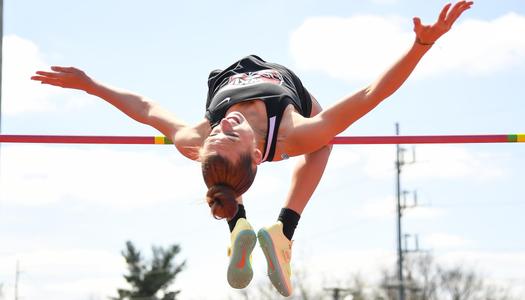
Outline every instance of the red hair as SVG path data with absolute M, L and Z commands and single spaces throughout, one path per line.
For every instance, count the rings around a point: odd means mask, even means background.
M 249 154 L 243 154 L 235 164 L 217 153 L 201 156 L 201 163 L 203 177 L 208 189 L 206 196 L 207 203 L 210 207 L 212 215 L 218 219 L 226 218 L 230 219 L 234 217 L 237 212 L 238 207 L 237 198 L 247 191 L 252 184 L 256 175 L 257 167 L 253 167 L 252 159 Z

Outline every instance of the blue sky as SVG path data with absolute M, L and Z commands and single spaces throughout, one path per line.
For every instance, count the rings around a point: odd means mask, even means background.
M 2 112 L 2 132 L 6 134 L 60 134 L 157 135 L 156 131 L 131 120 L 105 102 L 80 92 L 41 86 L 28 79 L 34 71 L 53 65 L 77 66 L 102 82 L 137 92 L 156 100 L 188 122 L 199 122 L 203 116 L 208 71 L 225 67 L 246 54 L 257 54 L 267 60 L 283 64 L 294 70 L 324 107 L 370 82 L 408 48 L 413 38 L 411 17 L 420 16 L 425 23 L 433 21 L 444 3 L 440 1 L 379 0 L 361 1 L 220 1 L 65 1 L 5 0 L 4 5 L 4 46 Z M 205 192 L 198 165 L 185 159 L 170 146 L 18 145 L 10 144 L 1 146 L 0 217 L 0 277 L 5 299 L 12 298 L 16 260 L 21 264 L 20 294 L 25 298 L 60 299 L 104 299 L 125 285 L 121 276 L 125 269 L 120 253 L 126 240 L 132 240 L 147 254 L 150 246 L 180 243 L 188 266 L 173 287 L 182 289 L 181 299 L 225 299 L 239 295 L 229 288 L 225 279 L 229 234 L 225 223 L 212 219 L 203 198 Z M 403 134 L 503 134 L 524 132 L 525 4 L 521 1 L 484 1 L 477 1 L 448 34 L 434 46 L 402 88 L 372 112 L 351 126 L 344 135 L 392 135 L 397 121 Z M 441 263 L 468 263 L 495 282 L 510 284 L 517 293 L 525 291 L 525 260 L 523 183 L 525 162 L 522 144 L 492 145 L 437 145 L 416 147 L 417 163 L 403 169 L 403 188 L 417 191 L 421 207 L 408 211 L 403 223 L 407 233 L 418 234 L 421 248 L 430 249 Z M 394 146 L 336 146 L 318 190 L 303 215 L 295 235 L 293 266 L 308 272 L 314 288 L 344 282 L 349 275 L 358 271 L 374 281 L 380 268 L 395 264 Z M 285 197 L 294 159 L 286 162 L 262 165 L 253 188 L 246 195 L 247 214 L 255 228 L 274 222 Z M 251 291 L 266 280 L 264 258 L 257 248 L 254 254 L 255 279 L 247 290 Z

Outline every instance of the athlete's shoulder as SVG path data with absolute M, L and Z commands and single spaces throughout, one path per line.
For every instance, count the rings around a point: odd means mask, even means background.
M 211 127 L 208 119 L 203 119 L 202 121 L 193 126 L 189 126 L 182 129 L 177 132 L 173 138 L 173 142 L 181 154 L 193 160 L 198 161 L 199 159 L 199 153 L 203 143 L 206 138 L 211 130 Z

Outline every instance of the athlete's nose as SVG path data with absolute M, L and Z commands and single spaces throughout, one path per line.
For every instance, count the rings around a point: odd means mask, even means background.
M 233 130 L 233 126 L 230 120 L 223 118 L 220 123 L 221 130 L 224 132 L 231 132 Z

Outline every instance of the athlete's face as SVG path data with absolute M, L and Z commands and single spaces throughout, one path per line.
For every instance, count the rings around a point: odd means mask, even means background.
M 256 164 L 260 163 L 261 157 L 261 152 L 256 147 L 255 135 L 253 130 L 242 114 L 238 112 L 231 112 L 222 119 L 219 125 L 213 128 L 203 145 L 206 152 L 213 151 L 225 157 L 232 162 L 236 162 L 239 158 L 241 154 L 248 152 L 252 154 L 253 159 Z

